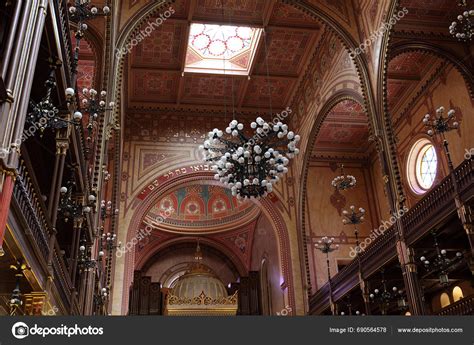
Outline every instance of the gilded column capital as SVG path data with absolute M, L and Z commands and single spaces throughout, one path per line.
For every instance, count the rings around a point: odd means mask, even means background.
M 13 180 L 16 180 L 18 173 L 16 169 L 4 168 L 1 164 L 0 167 L 0 174 L 3 174 L 7 176 L 11 176 Z
M 59 155 L 66 155 L 67 151 L 69 148 L 69 144 L 67 141 L 59 140 L 56 143 L 56 154 Z
M 24 311 L 26 315 L 42 315 L 43 313 L 43 308 L 45 304 L 47 295 L 46 292 L 30 292 L 32 293 L 24 294 L 25 300 L 25 304 Z

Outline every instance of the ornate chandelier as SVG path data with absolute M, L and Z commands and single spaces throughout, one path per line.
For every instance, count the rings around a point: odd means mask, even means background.
M 261 198 L 272 192 L 274 184 L 278 182 L 281 177 L 288 172 L 289 159 L 293 158 L 300 152 L 296 145 L 301 137 L 288 129 L 288 125 L 278 122 L 274 124 L 266 122 L 259 116 L 255 121 L 250 124 L 255 133 L 254 137 L 249 137 L 244 134 L 244 125 L 236 120 L 231 121 L 224 134 L 223 130 L 215 129 L 208 134 L 208 138 L 200 148 L 204 153 L 204 160 L 213 163 L 212 169 L 215 173 L 215 179 L 230 187 L 233 195 L 239 198 Z
M 453 270 L 460 261 L 463 260 L 463 253 L 459 251 L 456 252 L 454 257 L 448 257 L 448 253 L 446 249 L 440 249 L 437 237 L 438 236 L 435 232 L 431 232 L 434 240 L 435 255 L 431 258 L 431 262 L 428 257 L 424 255 L 419 258 L 423 267 L 428 274 L 436 274 L 438 277 L 440 285 L 447 287 L 450 283 L 448 273 Z
M 467 4 L 467 0 L 461 0 L 458 5 L 466 8 L 466 9 L 462 14 L 458 15 L 456 21 L 453 21 L 449 27 L 449 31 L 452 36 L 456 38 L 460 41 L 464 41 L 466 42 L 471 40 L 474 33 L 474 10 L 467 10 Z
M 337 190 L 347 190 L 355 187 L 356 183 L 356 178 L 352 175 L 348 175 L 344 174 L 344 166 L 342 163 L 340 167 L 341 169 L 341 174 L 333 179 L 331 184 Z
M 45 129 L 50 128 L 54 130 L 58 129 L 67 128 L 69 124 L 77 126 L 81 124 L 82 114 L 80 111 L 75 111 L 72 117 L 73 120 L 70 120 L 64 116 L 69 113 L 69 109 L 60 109 L 54 104 L 53 95 L 57 85 L 55 75 L 57 68 L 61 67 L 61 62 L 58 60 L 50 59 L 48 60 L 50 71 L 48 78 L 45 83 L 46 94 L 38 103 L 30 99 L 30 111 L 25 120 L 25 127 L 38 128 L 40 131 L 41 136 L 45 130 Z M 66 102 L 70 103 L 74 95 L 74 90 L 69 88 L 66 91 Z
M 423 123 L 427 128 L 431 128 L 427 132 L 428 136 L 432 136 L 436 134 L 443 134 L 459 127 L 459 123 L 455 120 L 455 110 L 451 109 L 448 112 L 447 117 L 444 117 L 445 107 L 439 107 L 436 111 L 436 117 L 432 120 L 430 114 L 426 114 L 423 119 Z

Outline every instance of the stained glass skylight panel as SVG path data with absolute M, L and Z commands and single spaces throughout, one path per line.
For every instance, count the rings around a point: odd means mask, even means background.
M 185 72 L 231 74 L 248 74 L 252 63 L 254 59 L 258 43 L 262 30 L 258 28 L 239 26 L 191 23 L 186 60 Z
M 428 145 L 423 151 L 421 158 L 419 162 L 418 171 L 419 175 L 418 176 L 418 181 L 421 187 L 425 189 L 429 189 L 432 186 L 436 176 L 437 170 L 437 158 L 435 150 L 432 145 Z

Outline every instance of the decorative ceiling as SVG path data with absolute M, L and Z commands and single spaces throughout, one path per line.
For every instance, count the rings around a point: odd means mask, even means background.
M 441 59 L 433 55 L 420 52 L 407 52 L 394 57 L 389 63 L 387 73 L 388 71 L 387 88 L 389 109 L 392 115 L 396 114 L 410 98 L 414 91 L 418 89 L 434 72 L 440 65 Z
M 434 34 L 438 36 L 442 35 L 450 38 L 448 27 L 451 23 L 463 10 L 458 4 L 459 0 L 401 0 L 399 8 L 402 9 L 406 8 L 406 12 L 407 12 L 394 28 L 395 32 L 404 32 L 414 34 L 430 35 Z
M 259 208 L 253 203 L 246 201 L 241 201 L 231 195 L 230 190 L 219 186 L 197 183 L 185 186 L 181 186 L 174 190 L 159 198 L 152 208 L 148 211 L 143 222 L 148 225 L 156 229 L 177 233 L 184 233 L 201 234 L 226 231 L 248 223 L 256 218 L 259 213 Z
M 128 79 L 126 106 L 129 111 L 138 110 L 169 109 L 205 109 L 221 111 L 234 105 L 237 111 L 247 113 L 267 111 L 271 108 L 276 112 L 285 108 L 288 104 L 322 33 L 322 24 L 289 5 L 274 1 L 226 1 L 224 11 L 220 2 L 205 0 L 179 0 L 171 5 L 175 12 L 131 50 L 127 57 L 126 75 Z M 252 49 L 230 54 L 231 63 L 226 64 L 226 68 L 241 66 L 244 75 L 223 75 L 222 71 L 210 71 L 200 70 L 198 74 L 192 67 L 202 64 L 208 67 L 206 60 L 212 58 L 209 53 L 233 44 L 239 44 L 238 35 L 227 35 L 234 41 L 230 42 L 220 39 L 212 49 L 198 50 L 195 45 L 207 43 L 196 39 L 206 40 L 205 36 L 193 37 L 195 30 L 191 31 L 191 25 L 196 23 L 211 25 L 229 25 L 254 28 L 266 27 L 266 34 L 256 32 L 254 38 L 256 42 L 246 42 L 256 51 L 252 60 Z M 147 24 L 140 29 L 144 31 L 149 23 L 159 17 L 161 13 L 157 13 L 155 18 L 150 18 Z
M 357 153 L 366 154 L 368 149 L 369 143 L 368 139 L 369 135 L 368 122 L 367 116 L 362 106 L 358 103 L 352 100 L 344 100 L 335 105 L 328 114 L 323 123 L 318 134 L 312 153 L 318 155 L 332 153 Z

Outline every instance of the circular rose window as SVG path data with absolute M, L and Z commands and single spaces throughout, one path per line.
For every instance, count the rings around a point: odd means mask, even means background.
M 408 180 L 411 188 L 416 194 L 423 194 L 432 187 L 437 175 L 438 161 L 436 150 L 432 143 L 427 139 L 421 139 L 414 144 L 409 155 L 407 165 Z

